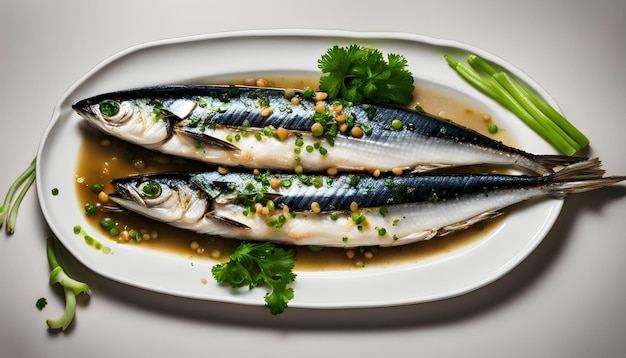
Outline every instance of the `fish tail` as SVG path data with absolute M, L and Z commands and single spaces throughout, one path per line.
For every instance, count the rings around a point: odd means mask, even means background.
M 617 183 L 621 181 L 626 180 L 626 176 L 614 176 L 604 177 L 605 172 L 601 167 L 601 162 L 598 158 L 594 158 L 574 163 L 567 166 L 552 175 L 551 185 L 547 188 L 552 195 L 562 196 L 568 194 L 580 193 L 597 189 Z
M 554 172 L 556 168 L 568 166 L 577 163 L 587 161 L 590 159 L 588 157 L 580 156 L 552 155 L 535 155 L 532 159 L 532 163 L 533 169 L 539 173 L 546 174 L 550 174 Z

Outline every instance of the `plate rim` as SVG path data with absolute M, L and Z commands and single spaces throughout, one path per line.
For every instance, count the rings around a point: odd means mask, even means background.
M 306 37 L 310 38 L 339 37 L 347 39 L 388 40 L 402 40 L 444 47 L 449 47 L 479 54 L 484 58 L 499 66 L 506 68 L 509 72 L 521 79 L 560 111 L 557 102 L 538 83 L 512 64 L 489 52 L 469 44 L 453 40 L 440 39 L 424 35 L 399 32 L 377 31 L 358 31 L 315 29 L 265 29 L 263 30 L 243 30 L 220 32 L 171 38 L 146 42 L 126 48 L 104 59 L 78 79 L 59 99 L 54 108 L 51 119 L 42 136 L 37 154 L 40 158 L 51 133 L 61 117 L 62 108 L 72 93 L 95 74 L 111 63 L 144 49 L 170 45 L 224 39 L 274 37 Z M 555 215 L 551 215 L 543 225 L 541 231 L 535 233 L 527 248 L 510 259 L 508 263 L 484 279 L 448 292 L 444 295 L 438 294 L 423 297 L 419 300 L 404 299 L 386 300 L 384 304 L 367 301 L 337 304 L 327 303 L 307 304 L 296 301 L 290 302 L 290 307 L 311 308 L 349 308 L 393 306 L 434 301 L 461 295 L 483 287 L 504 276 L 534 251 L 553 227 L 562 209 L 563 200 L 554 201 L 553 209 L 557 211 Z M 80 258 L 74 250 L 63 243 L 58 230 L 50 221 L 50 215 L 44 206 L 46 193 L 42 176 L 38 175 L 36 181 L 38 201 L 47 224 L 58 237 L 64 246 L 83 266 L 103 276 L 132 286 L 166 294 L 197 299 L 255 305 L 262 305 L 263 301 L 235 296 L 226 299 L 190 294 L 174 294 L 165 290 L 135 283 L 130 280 L 105 274 Z M 36 171 L 41 172 L 41 163 L 37 160 Z

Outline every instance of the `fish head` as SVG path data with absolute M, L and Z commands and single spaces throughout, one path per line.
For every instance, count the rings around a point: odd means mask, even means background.
M 192 224 L 201 220 L 210 209 L 211 205 L 210 199 L 206 193 L 189 182 L 189 174 L 148 174 L 118 178 L 110 181 L 117 192 L 110 194 L 110 199 L 122 207 L 158 221 L 173 224 Z
M 135 144 L 146 146 L 154 146 L 162 143 L 172 135 L 171 117 L 165 108 L 163 109 L 160 101 L 140 98 L 128 98 L 127 93 L 111 93 L 84 99 L 75 104 L 71 107 L 92 126 L 107 134 Z

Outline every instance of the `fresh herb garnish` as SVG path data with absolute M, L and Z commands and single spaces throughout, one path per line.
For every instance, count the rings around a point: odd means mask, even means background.
M 47 304 L 47 299 L 44 297 L 40 297 L 36 302 L 36 306 L 39 311 L 43 310 Z
M 355 45 L 347 47 L 340 47 L 336 45 L 328 50 L 318 61 L 318 67 L 327 75 L 320 78 L 319 85 L 320 90 L 327 92 L 330 99 L 341 99 L 352 102 L 372 101 L 376 103 L 405 105 L 412 101 L 413 97 L 414 81 L 413 75 L 407 68 L 408 64 L 405 57 L 397 54 L 387 54 L 387 61 L 379 50 Z
M 292 271 L 296 260 L 294 251 L 280 248 L 269 242 L 260 243 L 242 242 L 230 255 L 230 261 L 213 266 L 212 271 L 213 276 L 217 282 L 229 284 L 232 288 L 239 288 L 247 286 L 251 289 L 262 286 L 270 286 L 270 291 L 265 296 L 265 302 L 272 315 L 282 314 L 287 307 L 289 302 L 294 296 L 293 288 L 287 286 L 296 279 L 296 274 Z

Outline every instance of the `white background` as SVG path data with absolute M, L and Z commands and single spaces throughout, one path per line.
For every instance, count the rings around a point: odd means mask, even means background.
M 45 251 L 46 228 L 33 189 L 23 203 L 15 235 L 0 234 L 0 352 L 1 357 L 219 356 L 373 357 L 377 356 L 584 357 L 617 357 L 626 355 L 626 279 L 623 274 L 626 257 L 626 190 L 623 185 L 570 197 L 551 233 L 525 261 L 506 276 L 483 288 L 460 297 L 425 304 L 375 309 L 337 310 L 288 309 L 282 316 L 270 317 L 265 308 L 182 299 L 136 289 L 103 278 L 86 269 L 67 254 L 63 257 L 72 275 L 89 283 L 94 295 L 90 300 L 80 300 L 75 321 L 66 333 L 47 331 L 44 319 L 61 314 L 64 301 L 58 287 L 48 285 L 48 267 Z M 626 175 L 624 99 L 626 92 L 625 56 L 626 4 L 622 1 L 523 1 L 516 2 L 477 0 L 363 2 L 359 1 L 179 1 L 175 2 L 113 0 L 105 2 L 63 1 L 23 1 L 0 4 L 0 100 L 2 111 L 0 134 L 0 192 L 2 196 L 13 180 L 31 161 L 56 102 L 73 83 L 101 61 L 130 46 L 161 39 L 242 29 L 307 28 L 406 32 L 460 41 L 489 50 L 526 72 L 554 97 L 568 118 L 591 139 L 591 148 L 583 154 L 601 157 L 608 173 Z M 47 296 L 49 304 L 42 313 L 33 306 L 37 298 Z

